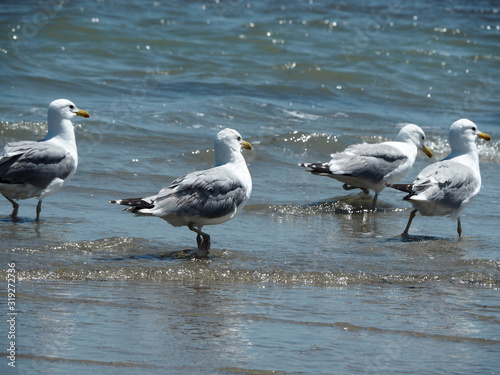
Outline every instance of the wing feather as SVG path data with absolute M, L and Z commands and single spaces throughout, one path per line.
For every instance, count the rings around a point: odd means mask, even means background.
M 26 183 L 38 187 L 43 188 L 50 184 L 55 178 L 65 179 L 73 170 L 76 162 L 64 148 L 53 144 L 47 145 L 42 142 L 18 142 L 9 144 L 5 147 L 4 154 L 0 158 L 0 182 L 13 184 Z
M 457 208 L 477 194 L 480 188 L 480 183 L 473 172 L 470 168 L 466 168 L 461 164 L 449 160 L 445 160 L 438 163 L 433 164 L 422 170 L 415 180 L 413 189 L 416 194 L 421 196 L 428 200 L 439 202 L 451 208 Z
M 215 218 L 222 217 L 235 212 L 236 208 L 247 199 L 247 195 L 246 190 L 241 182 L 230 175 L 226 170 L 219 168 L 214 168 L 210 170 L 195 172 L 178 178 L 167 188 L 161 190 L 154 201 L 154 206 L 153 210 L 157 216 L 173 215 L 182 216 L 196 216 L 210 218 Z
M 344 175 L 363 178 L 375 182 L 379 182 L 386 176 L 398 168 L 408 160 L 408 157 L 402 153 L 396 148 L 389 145 L 379 144 L 358 144 L 348 147 L 345 151 L 336 154 L 332 154 L 332 159 L 329 164 L 331 174 Z

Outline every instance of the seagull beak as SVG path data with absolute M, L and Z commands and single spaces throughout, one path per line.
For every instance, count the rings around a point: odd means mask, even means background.
M 430 158 L 431 158 L 433 154 L 431 150 L 424 145 L 422 149 L 422 150 L 425 154 L 427 156 Z
M 487 141 L 490 141 L 491 139 L 491 137 L 487 134 L 480 132 L 481 133 L 477 134 L 477 137 Z
M 241 141 L 241 148 L 248 150 L 253 150 L 253 148 L 251 144 L 249 142 L 245 141 Z
M 74 113 L 78 116 L 80 116 L 86 118 L 90 118 L 90 114 L 87 112 L 82 110 L 78 110 L 78 111 Z

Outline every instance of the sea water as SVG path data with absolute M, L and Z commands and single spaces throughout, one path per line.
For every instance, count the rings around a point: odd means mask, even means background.
M 75 176 L 62 191 L 43 200 L 41 222 L 34 222 L 36 199 L 20 201 L 20 219 L 12 222 L 10 202 L 0 199 L 0 263 L 3 285 L 0 373 L 61 374 L 211 373 L 216 374 L 499 373 L 500 363 L 499 139 L 500 23 L 498 3 L 487 1 L 209 1 L 43 1 L 3 2 L 0 6 L 0 40 L 1 77 L 0 125 L 1 145 L 17 140 L 39 140 L 45 135 L 47 105 L 56 98 L 67 98 L 91 114 L 91 119 L 74 118 L 80 162 Z M 448 155 L 448 127 L 458 118 L 468 118 L 493 138 L 491 142 L 478 141 L 483 189 L 462 216 L 463 238 L 459 240 L 455 222 L 445 217 L 416 217 L 411 228 L 412 242 L 400 238 L 411 211 L 403 193 L 386 189 L 380 195 L 376 212 L 369 212 L 372 196 L 343 190 L 340 182 L 306 173 L 297 163 L 328 161 L 331 154 L 355 143 L 391 141 L 406 122 L 423 127 L 433 159 L 420 154 L 405 182 L 411 182 L 420 169 Z M 183 174 L 212 166 L 214 134 L 226 127 L 237 129 L 255 148 L 244 152 L 253 181 L 253 193 L 244 211 L 229 223 L 205 228 L 213 240 L 209 260 L 179 259 L 179 251 L 196 247 L 195 235 L 186 228 L 175 228 L 158 218 L 133 217 L 108 200 L 152 195 Z M 13 341 L 7 337 L 11 316 L 16 316 Z M 8 358 L 14 340 L 14 362 Z

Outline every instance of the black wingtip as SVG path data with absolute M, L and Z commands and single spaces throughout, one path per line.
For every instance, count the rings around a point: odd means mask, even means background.
M 301 166 L 305 168 L 308 168 L 306 172 L 310 172 L 314 174 L 327 173 L 331 173 L 329 169 L 329 167 L 327 163 L 300 163 L 299 166 Z
M 131 198 L 129 199 L 111 200 L 110 203 L 128 206 L 132 207 L 136 210 L 145 209 L 149 209 L 154 207 L 154 204 L 150 202 L 145 201 L 143 198 Z
M 388 187 L 396 189 L 410 194 L 413 193 L 413 184 L 385 184 L 386 187 Z

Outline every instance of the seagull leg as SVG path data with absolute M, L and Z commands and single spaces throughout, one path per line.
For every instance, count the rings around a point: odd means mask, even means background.
M 208 254 L 209 251 L 211 246 L 211 242 L 210 237 L 208 234 L 204 233 L 203 238 L 203 240 L 200 246 L 199 245 L 199 250 L 201 250 L 205 255 Z
M 411 224 L 417 212 L 417 210 L 415 209 L 411 212 L 409 220 L 405 229 L 401 236 L 404 237 L 408 237 L 408 232 Z
M 36 208 L 36 213 L 37 213 L 36 217 L 36 221 L 38 222 L 40 218 L 41 208 L 42 200 L 39 200 L 39 201 Z
M 188 225 L 188 228 L 192 231 L 196 232 L 197 233 L 197 237 L 198 251 L 196 254 L 197 257 L 205 257 L 208 255 L 210 248 L 211 244 L 210 237 L 209 235 L 203 232 L 199 228 L 195 228 L 193 223 L 191 221 Z
M 12 199 L 2 194 L 12 205 L 13 206 L 13 210 L 10 216 L 14 219 L 17 219 L 18 213 L 19 204 Z
M 361 189 L 364 194 L 367 195 L 369 194 L 369 189 L 362 187 L 358 187 L 350 185 L 346 183 L 342 185 L 344 190 L 348 190 Z M 378 194 L 376 191 L 375 196 L 372 205 L 372 211 L 375 211 L 375 208 L 378 196 Z
M 457 220 L 458 224 L 457 227 L 457 231 L 460 239 L 461 237 L 462 239 L 462 234 L 461 221 L 459 217 Z
M 343 185 L 343 189 L 346 190 L 352 190 L 357 188 L 346 183 Z
M 369 190 L 365 188 L 361 187 L 352 186 L 346 183 L 343 185 L 343 189 L 346 190 L 360 189 L 362 190 L 364 194 L 368 195 L 369 194 Z
M 376 209 L 376 205 L 378 197 L 378 192 L 375 192 L 375 193 L 372 204 L 372 211 L 375 211 Z
M 197 245 L 199 249 L 203 241 L 202 237 L 198 232 L 197 236 L 196 241 L 197 239 Z

